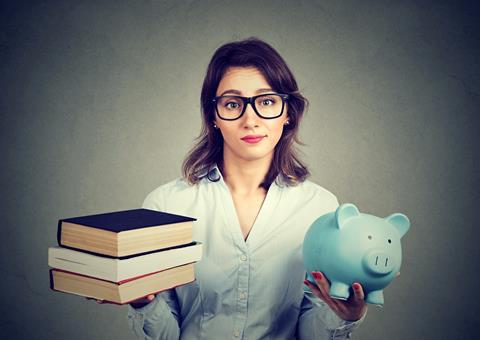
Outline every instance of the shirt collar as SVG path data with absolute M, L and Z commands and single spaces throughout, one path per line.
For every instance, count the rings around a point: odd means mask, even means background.
M 218 182 L 223 179 L 223 177 L 217 165 L 218 164 L 213 164 L 207 169 L 202 172 L 200 177 L 201 177 L 211 182 Z M 283 175 L 279 174 L 272 183 L 272 185 L 275 185 L 279 187 L 283 187 L 286 186 L 287 182 L 285 180 Z
M 222 177 L 221 173 L 216 163 L 207 168 L 205 169 L 200 173 L 199 177 L 203 179 L 203 178 L 209 181 L 214 182 L 218 182 Z

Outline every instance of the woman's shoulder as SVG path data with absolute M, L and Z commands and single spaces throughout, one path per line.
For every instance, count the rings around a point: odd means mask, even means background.
M 309 180 L 304 180 L 300 185 L 303 191 L 315 193 L 315 194 L 336 199 L 336 196 L 330 191 L 324 187 L 314 182 Z
M 336 209 L 338 206 L 338 200 L 335 194 L 332 193 L 332 192 L 316 183 L 309 180 L 304 180 L 304 181 L 295 186 L 288 187 L 291 192 L 296 196 L 302 199 L 302 200 L 319 203 L 326 206 L 330 206 L 332 209 Z
M 156 188 L 148 194 L 143 203 L 143 207 L 149 209 L 164 210 L 166 205 L 169 200 L 177 200 L 177 201 L 183 197 L 191 197 L 192 192 L 196 190 L 198 186 L 189 184 L 184 178 L 178 178 L 163 184 Z

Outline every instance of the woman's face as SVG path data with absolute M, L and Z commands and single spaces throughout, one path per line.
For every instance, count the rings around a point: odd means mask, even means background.
M 224 141 L 224 160 L 231 160 L 236 159 L 246 161 L 250 161 L 264 159 L 270 162 L 273 158 L 274 149 L 282 134 L 284 125 L 288 118 L 286 105 L 281 116 L 274 119 L 265 119 L 258 116 L 249 103 L 244 113 L 239 119 L 231 121 L 222 120 L 217 115 L 214 121 L 216 125 L 221 131 Z M 235 95 L 247 97 L 251 97 L 264 93 L 275 93 L 259 70 L 253 67 L 229 67 L 220 82 L 216 92 L 216 96 L 229 95 Z

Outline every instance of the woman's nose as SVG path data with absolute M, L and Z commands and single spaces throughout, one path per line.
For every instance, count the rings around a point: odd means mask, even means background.
M 259 117 L 258 116 L 254 110 L 252 104 L 250 103 L 246 105 L 245 111 L 243 119 L 244 117 L 244 123 L 245 127 L 259 126 L 258 125 L 258 121 Z

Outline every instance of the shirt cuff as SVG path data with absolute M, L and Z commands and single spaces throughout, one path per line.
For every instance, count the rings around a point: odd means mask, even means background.
M 349 321 L 341 320 L 339 317 L 340 321 L 340 326 L 333 330 L 333 334 L 332 335 L 333 339 L 341 339 L 350 338 L 351 334 L 364 320 L 366 316 L 367 312 L 364 313 L 364 314 L 359 320 L 355 321 Z

